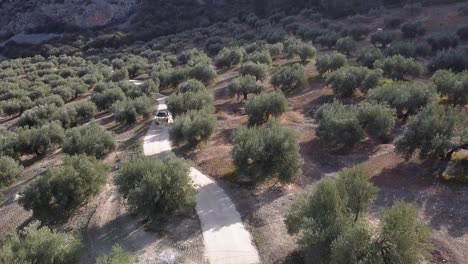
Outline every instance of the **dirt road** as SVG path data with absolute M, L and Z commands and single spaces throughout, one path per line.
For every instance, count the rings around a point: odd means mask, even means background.
M 259 263 L 260 261 L 257 250 L 253 244 L 249 233 L 245 228 L 242 222 L 239 214 L 231 200 L 219 185 L 214 181 L 194 168 L 192 168 L 190 175 L 197 189 L 196 202 L 196 210 L 201 223 L 205 248 L 205 253 L 207 258 L 211 264 L 242 264 Z M 170 151 L 171 147 L 169 141 L 169 128 L 156 126 L 153 122 L 144 140 L 144 151 L 145 155 L 152 155 L 161 154 Z M 165 98 L 160 99 L 158 109 L 166 109 Z

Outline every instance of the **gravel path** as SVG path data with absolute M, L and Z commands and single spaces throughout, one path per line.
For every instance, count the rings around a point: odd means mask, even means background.
M 249 233 L 245 228 L 242 222 L 239 214 L 231 200 L 219 185 L 214 181 L 194 168 L 191 168 L 191 177 L 197 189 L 196 202 L 196 210 L 201 223 L 205 248 L 205 253 L 207 258 L 211 264 L 250 264 L 259 263 L 260 259 L 257 250 L 253 244 Z M 163 154 L 171 150 L 169 139 L 169 127 L 160 127 L 153 122 L 144 140 L 144 154 L 148 156 L 159 154 Z M 166 109 L 165 98 L 161 98 L 158 102 L 159 103 L 158 110 Z

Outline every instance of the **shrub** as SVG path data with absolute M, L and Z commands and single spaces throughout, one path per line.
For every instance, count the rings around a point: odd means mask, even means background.
M 286 97 L 280 92 L 274 92 L 270 93 L 262 93 L 248 100 L 245 107 L 245 111 L 249 117 L 249 124 L 261 124 L 267 122 L 271 116 L 277 117 L 287 111 L 288 103 Z
M 397 36 L 396 35 L 394 32 L 386 31 L 379 31 L 371 35 L 371 39 L 370 40 L 372 44 L 377 46 L 377 44 L 379 44 L 383 47 L 385 48 L 386 47 L 393 41 L 394 41 Z
M 0 249 L 0 263 L 39 263 L 62 264 L 79 263 L 81 246 L 79 239 L 78 239 L 71 235 L 66 233 L 54 231 L 46 227 L 39 227 L 41 226 L 39 222 L 33 222 L 30 224 L 17 234 L 16 233 L 7 239 Z
M 131 211 L 138 214 L 151 219 L 155 219 L 165 216 L 169 214 L 181 212 L 194 207 L 195 203 L 195 192 L 189 176 L 190 171 L 190 167 L 187 161 L 170 154 L 165 159 L 140 158 L 129 161 L 123 164 L 119 170 L 115 179 L 116 184 L 123 195 L 127 199 Z
M 353 95 L 356 89 L 360 89 L 360 91 L 365 93 L 368 90 L 377 86 L 382 75 L 382 70 L 371 70 L 365 67 L 349 66 L 344 66 L 332 72 L 328 75 L 326 80 L 326 84 L 331 86 L 333 90 L 335 95 L 339 97 L 348 97 Z
M 184 115 L 180 117 L 175 120 L 170 131 L 170 139 L 175 145 L 179 145 L 183 143 L 188 144 L 189 147 L 195 147 L 200 143 L 204 141 L 206 142 L 214 131 L 216 124 L 216 117 L 210 112 L 204 109 L 200 110 L 193 110 L 189 111 Z
M 317 57 L 316 62 L 316 67 L 318 72 L 322 75 L 327 72 L 334 71 L 344 66 L 348 63 L 346 56 L 342 54 L 338 53 L 333 53 L 329 55 L 325 55 Z
M 138 260 L 134 257 L 129 256 L 125 254 L 121 247 L 118 245 L 113 245 L 112 250 L 109 255 L 101 256 L 96 259 L 96 264 L 129 264 L 138 263 Z
M 77 115 L 77 118 L 83 121 L 86 120 L 88 120 L 94 117 L 97 113 L 97 109 L 96 105 L 92 102 L 91 101 L 87 101 L 79 104 L 75 107 Z
M 302 162 L 296 137 L 293 132 L 283 127 L 276 121 L 271 121 L 264 126 L 243 127 L 236 129 L 231 139 L 233 145 L 232 156 L 239 175 L 248 176 L 255 181 L 261 181 L 271 177 L 276 177 L 282 182 L 286 182 L 291 181 L 292 177 L 300 171 Z
M 215 59 L 215 65 L 220 68 L 231 68 L 234 66 L 239 64 L 242 60 L 244 56 L 245 52 L 243 49 L 234 47 L 235 48 L 223 48 L 218 54 Z
M 436 54 L 431 60 L 429 67 L 430 71 L 435 71 L 441 69 L 449 69 L 455 72 L 459 72 L 464 70 L 468 68 L 468 55 L 466 51 L 458 49 L 448 49 L 450 50 L 441 51 Z
M 200 110 L 204 108 L 213 108 L 213 99 L 210 93 L 205 90 L 201 90 L 196 92 L 189 92 L 176 94 L 172 94 L 167 101 L 168 110 L 176 116 L 183 114 L 191 110 Z M 214 112 L 214 109 L 211 109 L 211 112 Z
M 415 61 L 415 60 L 410 58 L 406 58 L 400 55 L 393 55 L 395 56 L 388 57 L 384 59 L 379 60 L 374 63 L 374 67 L 382 69 L 385 75 L 393 79 L 404 79 L 404 77 L 419 77 L 424 71 L 423 66 Z
M 103 158 L 109 153 L 116 149 L 116 143 L 114 139 L 112 134 L 101 127 L 96 123 L 93 122 L 88 125 L 75 128 L 66 131 L 65 136 L 65 140 L 62 151 L 67 154 L 73 155 L 74 154 L 85 154 L 94 156 L 99 159 Z
M 458 36 L 452 33 L 433 33 L 427 38 L 427 42 L 431 45 L 433 51 L 444 50 L 457 47 L 459 43 L 459 39 Z
M 263 51 L 256 51 L 250 54 L 249 54 L 245 57 L 245 61 L 250 61 L 256 63 L 270 65 L 272 64 L 272 59 L 269 51 L 265 50 Z
M 248 75 L 255 76 L 258 80 L 262 80 L 266 78 L 268 70 L 268 66 L 263 64 L 258 64 L 251 62 L 245 62 L 247 63 L 243 63 L 240 67 L 239 72 L 242 75 Z
M 190 79 L 178 85 L 177 90 L 180 93 L 193 92 L 197 92 L 202 90 L 206 90 L 206 89 L 205 85 L 201 82 L 197 80 L 193 79 Z
M 77 156 L 65 156 L 61 165 L 50 168 L 43 177 L 34 182 L 21 192 L 21 196 L 19 202 L 26 210 L 32 210 L 34 218 L 44 221 L 57 221 L 63 219 L 57 219 L 69 216 L 76 209 L 84 203 L 91 197 L 97 194 L 104 183 L 107 170 L 106 166 L 101 163 L 93 157 L 81 155 Z
M 364 134 L 362 127 L 360 125 L 357 112 L 354 107 L 346 106 L 336 102 L 332 104 L 326 104 L 320 107 L 315 114 L 315 118 L 318 122 L 318 126 L 316 129 L 316 133 L 320 141 L 328 145 L 338 145 L 342 144 L 346 146 L 352 146 L 359 142 L 363 138 Z
M 463 40 L 467 40 L 468 38 L 468 25 L 464 25 L 460 27 L 459 27 L 456 32 L 459 37 Z
M 285 92 L 300 88 L 305 81 L 304 67 L 298 63 L 288 66 L 281 66 L 273 70 L 270 83 L 276 88 L 279 88 Z
M 112 105 L 112 112 L 115 116 L 116 120 L 121 123 L 130 124 L 135 123 L 138 117 L 142 116 L 147 118 L 151 112 L 152 104 L 152 100 L 146 96 L 142 96 L 135 99 L 129 99 L 127 98 L 121 101 L 118 101 Z
M 274 44 L 269 44 L 266 46 L 270 53 L 272 57 L 276 57 L 281 55 L 284 49 L 284 47 L 283 43 L 278 43 Z
M 119 84 L 124 91 L 126 96 L 127 96 L 134 99 L 135 98 L 144 96 L 151 97 L 152 97 L 159 92 L 159 79 L 156 79 L 156 81 L 151 80 L 147 80 L 145 81 L 140 85 L 124 84 L 126 85 Z
M 0 156 L 0 190 L 4 187 L 9 186 L 22 172 L 24 168 L 24 167 L 19 164 L 16 160 L 10 157 L 6 156 Z
M 418 218 L 416 208 L 398 201 L 393 207 L 382 212 L 380 228 L 369 228 L 365 221 L 360 221 L 377 193 L 377 189 L 368 182 L 368 178 L 361 166 L 348 169 L 340 171 L 336 180 L 326 179 L 318 183 L 314 191 L 299 198 L 289 209 L 285 221 L 289 234 L 299 234 L 298 243 L 304 254 L 306 262 L 335 263 L 382 263 L 389 259 L 397 259 L 403 261 L 402 263 L 422 263 L 431 253 L 429 228 Z M 414 248 L 414 254 L 411 254 L 410 248 Z
M 13 98 L 5 101 L 0 101 L 0 113 L 2 113 L 6 114 L 10 116 L 16 114 L 21 114 L 25 111 L 33 107 L 33 102 L 27 97 L 23 97 L 18 99 L 17 98 Z
M 111 107 L 115 102 L 123 100 L 125 98 L 125 94 L 123 93 L 122 89 L 121 89 L 117 87 L 113 88 L 107 89 L 102 92 L 96 93 L 93 96 L 91 100 L 95 103 L 99 110 L 107 110 L 111 108 Z
M 227 86 L 227 88 L 229 92 L 232 97 L 235 96 L 239 99 L 242 94 L 244 100 L 247 100 L 248 94 L 256 94 L 260 93 L 262 89 L 262 85 L 261 84 L 257 82 L 257 80 L 255 76 L 248 75 L 244 75 L 237 78 Z
M 348 55 L 352 53 L 356 48 L 356 43 L 353 39 L 349 37 L 344 37 L 346 38 L 341 38 L 337 41 L 336 46 L 337 51 L 340 53 L 342 53 Z
M 357 57 L 357 62 L 361 65 L 370 68 L 374 67 L 373 66 L 375 61 L 379 60 L 384 58 L 384 57 L 381 51 L 377 48 L 371 47 L 372 48 L 363 49 L 360 51 Z
M 288 52 L 288 57 L 291 58 L 295 55 L 298 55 L 303 63 L 304 63 L 308 60 L 306 59 L 311 59 L 315 57 L 316 53 L 316 49 L 311 45 L 303 42 L 294 38 L 291 38 L 286 41 Z
M 197 64 L 190 70 L 189 75 L 190 78 L 196 79 L 204 83 L 204 84 L 208 84 L 214 80 L 217 76 L 217 74 L 215 70 L 211 65 L 201 64 Z
M 411 118 L 405 126 L 403 134 L 396 140 L 395 144 L 397 152 L 402 154 L 406 159 L 410 158 L 416 150 L 419 150 L 419 157 L 424 160 L 433 159 L 450 160 L 452 153 L 463 147 L 466 143 L 463 138 L 463 133 L 466 133 L 467 124 L 466 120 L 457 109 L 450 108 L 445 110 L 443 106 L 432 104 L 425 108 L 415 116 Z
M 20 117 L 17 122 L 18 127 L 19 126 L 28 126 L 32 127 L 36 126 L 40 126 L 48 122 L 57 111 L 57 107 L 53 105 L 39 105 L 41 106 L 36 106 L 24 112 Z
M 396 114 L 395 110 L 381 104 L 371 103 L 363 103 L 358 106 L 358 119 L 361 126 L 369 135 L 375 138 L 385 139 L 389 137 L 395 125 L 396 118 Z
M 121 68 L 123 69 L 119 69 L 115 70 L 111 77 L 111 80 L 114 82 L 125 81 L 129 79 L 129 71 L 125 68 Z
M 47 123 L 38 128 L 18 128 L 16 131 L 17 136 L 14 141 L 15 142 L 14 149 L 16 149 L 16 152 L 20 154 L 31 154 L 42 155 L 59 146 L 64 142 L 64 130 L 59 122 L 54 122 L 50 123 Z
M 426 32 L 426 30 L 421 22 L 418 21 L 414 22 L 407 22 L 403 24 L 402 23 L 401 30 L 404 38 L 414 38 L 419 36 L 423 36 Z
M 188 80 L 189 78 L 190 73 L 191 69 L 190 67 L 180 67 L 176 68 L 166 69 L 159 71 L 155 76 L 154 74 L 153 78 L 159 78 L 161 87 L 175 87 L 179 85 L 179 84 Z
M 393 82 L 392 84 L 381 86 L 369 91 L 368 96 L 369 100 L 387 104 L 397 110 L 397 115 L 401 117 L 414 114 L 418 112 L 420 108 L 433 101 L 435 93 L 435 88 L 431 85 L 426 85 L 408 82 Z
M 60 107 L 64 105 L 65 103 L 61 96 L 57 95 L 54 94 L 49 96 L 40 98 L 34 101 L 34 103 L 36 106 L 41 105 L 47 105 L 45 104 L 55 105 L 56 107 Z
M 385 16 L 387 17 L 384 17 L 384 22 L 385 28 L 394 29 L 394 28 L 398 28 L 402 23 L 402 19 L 398 17 L 389 16 Z
M 341 36 L 337 32 L 333 31 L 330 31 L 326 33 L 325 34 L 318 37 L 317 37 L 316 41 L 321 45 L 324 47 L 328 47 L 328 49 L 330 49 L 335 46 L 338 40 Z
M 447 97 L 449 102 L 454 106 L 458 105 L 463 106 L 468 102 L 468 72 L 465 71 L 456 75 L 449 70 L 440 70 L 435 72 L 431 79 L 440 94 Z

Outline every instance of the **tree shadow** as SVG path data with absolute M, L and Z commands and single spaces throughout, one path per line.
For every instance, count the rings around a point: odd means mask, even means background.
M 441 182 L 433 178 L 431 173 L 419 164 L 412 162 L 406 162 L 392 168 L 383 170 L 379 175 L 374 176 L 371 180 L 380 190 L 373 207 L 390 206 L 397 200 L 403 200 L 411 203 L 420 208 L 428 220 L 431 228 L 437 230 L 446 229 L 451 236 L 458 237 L 465 235 L 468 231 L 468 223 L 466 220 L 468 217 L 468 186 L 458 185 L 452 185 Z

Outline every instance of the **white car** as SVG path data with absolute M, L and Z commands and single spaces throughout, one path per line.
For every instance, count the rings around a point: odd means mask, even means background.
M 155 117 L 156 123 L 160 124 L 163 123 L 172 123 L 172 116 L 168 110 L 158 110 Z

